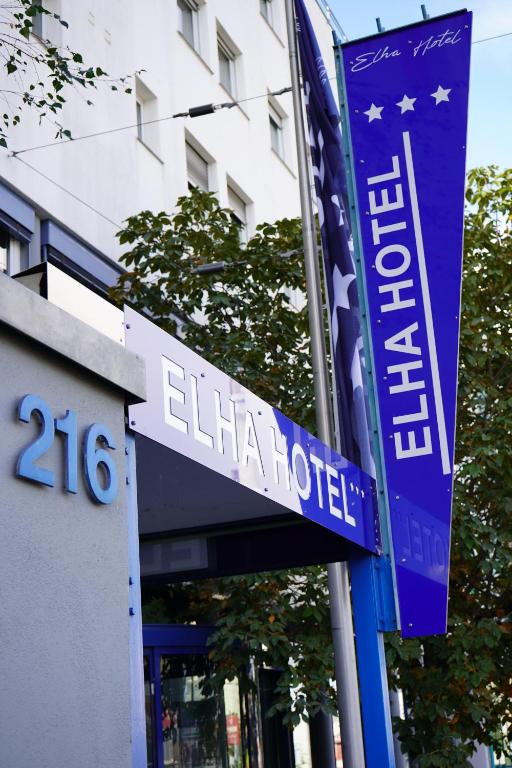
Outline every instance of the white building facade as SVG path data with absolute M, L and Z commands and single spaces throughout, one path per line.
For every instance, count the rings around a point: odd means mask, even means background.
M 271 95 L 290 86 L 284 0 L 166 0 L 65 3 L 60 0 L 45 0 L 43 7 L 66 18 L 68 29 L 49 15 L 39 19 L 30 43 L 42 47 L 44 39 L 82 53 L 85 63 L 103 67 L 112 79 L 132 73 L 132 94 L 111 90 L 108 83 L 93 91 L 68 90 L 59 123 L 71 131 L 74 141 L 55 140 L 56 126 L 50 114 L 41 121 L 35 110 L 23 109 L 21 124 L 10 132 L 9 149 L 0 153 L 0 176 L 7 190 L 20 198 L 30 221 L 17 222 L 26 229 L 18 247 L 15 226 L 10 228 L 10 273 L 38 262 L 52 251 L 74 261 L 75 255 L 65 252 L 68 234 L 101 257 L 116 261 L 121 251 L 114 235 L 127 217 L 144 209 L 171 211 L 190 183 L 216 193 L 221 203 L 231 207 L 250 235 L 258 223 L 300 214 L 291 94 Z M 316 0 L 309 0 L 309 9 L 331 78 L 335 77 L 331 31 L 324 8 Z M 172 116 L 200 105 L 233 103 L 237 105 L 195 118 Z M 7 92 L 13 85 L 4 71 L 1 86 Z M 5 214 L 15 220 L 15 207 Z M 4 234 L 4 270 L 7 260 Z M 82 269 L 87 258 L 82 252 Z

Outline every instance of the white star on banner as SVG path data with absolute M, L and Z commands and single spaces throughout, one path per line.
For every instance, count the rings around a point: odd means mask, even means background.
M 341 227 L 345 226 L 344 214 L 345 215 L 343 206 L 338 198 L 338 195 L 331 196 L 331 201 L 338 211 L 338 226 Z
M 416 98 L 411 98 L 404 94 L 404 95 L 401 101 L 395 104 L 401 108 L 401 115 L 408 111 L 414 111 L 414 103 L 416 100 Z
M 430 95 L 435 98 L 436 106 L 441 102 L 445 101 L 448 102 L 450 97 L 448 96 L 452 89 L 448 89 L 444 88 L 439 84 L 437 91 L 436 91 Z
M 369 123 L 376 119 L 382 119 L 381 113 L 384 107 L 378 107 L 372 102 L 370 109 L 364 112 L 365 115 L 368 115 Z
M 346 309 L 350 309 L 350 305 L 348 297 L 349 286 L 355 278 L 355 274 L 349 273 L 343 277 L 337 265 L 333 271 L 333 291 L 334 295 L 333 308 L 331 322 L 331 330 L 333 341 L 333 348 L 336 348 L 339 331 L 339 327 L 337 309 L 339 307 Z
M 342 275 L 338 267 L 335 265 L 333 272 L 333 282 L 334 294 L 336 298 L 338 306 L 346 309 L 350 309 L 350 304 L 348 296 L 348 290 L 350 285 L 355 278 L 355 274 L 349 273 L 346 275 Z

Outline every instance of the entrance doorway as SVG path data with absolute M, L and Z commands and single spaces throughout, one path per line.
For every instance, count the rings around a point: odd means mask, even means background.
M 243 705 L 237 680 L 226 682 L 220 693 L 211 693 L 203 686 L 211 670 L 211 663 L 208 657 L 207 641 L 212 632 L 210 628 L 191 626 L 148 625 L 144 627 L 144 679 L 145 687 L 147 760 L 148 768 L 243 768 L 246 751 L 243 733 Z

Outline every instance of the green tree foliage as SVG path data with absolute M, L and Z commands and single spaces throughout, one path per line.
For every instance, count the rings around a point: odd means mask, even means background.
M 457 447 L 448 635 L 403 641 L 396 635 L 388 636 L 388 654 L 391 683 L 403 690 L 410 717 L 394 725 L 417 768 L 463 768 L 476 742 L 492 743 L 499 755 L 504 725 L 512 719 L 512 594 L 510 579 L 512 554 L 511 445 L 512 368 L 510 363 L 512 254 L 512 173 L 491 168 L 474 170 L 469 176 L 462 306 Z M 185 343 L 295 420 L 313 430 L 312 385 L 305 310 L 295 310 L 285 286 L 304 291 L 299 221 L 285 221 L 260 227 L 245 249 L 240 246 L 237 227 L 229 211 L 219 207 L 214 197 L 197 191 L 179 201 L 175 216 L 145 212 L 129 219 L 119 239 L 130 247 L 124 258 L 128 271 L 113 294 L 119 303 L 127 301 L 172 333 L 179 318 L 187 323 Z M 215 656 L 219 680 L 241 672 L 250 652 L 259 662 L 282 669 L 276 705 L 294 723 L 307 706 L 313 710 L 321 704 L 324 685 L 333 676 L 325 570 L 319 567 L 295 572 L 260 574 L 174 588 L 152 602 L 153 618 L 182 620 L 192 611 L 217 624 Z M 228 267 L 220 274 L 202 277 L 192 272 L 199 264 L 225 261 Z M 290 699 L 290 687 L 298 689 L 295 703 Z
M 206 680 L 205 690 L 220 690 L 225 681 L 237 677 L 243 693 L 255 687 L 249 675 L 249 661 L 253 658 L 256 668 L 265 667 L 280 670 L 275 691 L 275 700 L 269 716 L 278 711 L 282 714 L 284 722 L 294 726 L 321 709 L 336 713 L 335 692 L 330 682 L 334 674 L 329 612 L 327 598 L 327 573 L 324 567 L 311 567 L 287 571 L 256 574 L 180 584 L 145 591 L 144 621 L 151 623 L 196 622 L 217 627 L 212 637 L 215 643 L 210 654 L 215 672 Z
M 407 750 L 419 768 L 467 766 L 473 742 L 492 743 L 499 755 L 504 725 L 512 721 L 512 471 L 511 466 L 512 426 L 512 169 L 501 173 L 493 167 L 471 171 L 468 181 L 463 281 L 453 522 L 448 623 L 448 634 L 415 641 L 392 639 L 389 656 L 392 668 L 397 669 L 395 682 L 403 689 L 410 712 L 410 719 L 400 722 L 398 730 Z
M 11 0 L 0 3 L 0 66 L 4 72 L 0 92 L 3 98 L 4 110 L 0 118 L 0 146 L 7 146 L 9 130 L 20 123 L 24 106 L 32 107 L 38 114 L 40 119 L 51 119 L 57 129 L 56 137 L 72 138 L 70 131 L 61 125 L 57 119 L 66 101 L 64 95 L 66 87 L 78 88 L 89 92 L 101 82 L 112 90 L 122 89 L 127 93 L 131 92 L 126 76 L 113 79 L 99 66 L 85 63 L 81 54 L 66 47 L 59 47 L 50 40 L 40 39 L 35 34 L 39 20 L 52 19 L 66 29 L 69 24 L 58 14 L 48 11 L 42 3 L 32 0 Z M 86 104 L 93 104 L 87 97 Z

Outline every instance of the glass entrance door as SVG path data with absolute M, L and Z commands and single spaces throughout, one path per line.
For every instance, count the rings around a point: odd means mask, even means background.
M 161 654 L 160 659 L 160 699 L 162 723 L 163 755 L 163 768 L 228 768 L 226 720 L 223 696 L 208 694 L 203 691 L 203 685 L 208 675 L 210 665 L 207 656 L 196 654 Z
M 200 639 L 195 627 L 179 627 L 176 645 L 145 647 L 145 680 L 148 768 L 243 768 L 242 717 L 238 684 L 237 680 L 226 683 L 220 693 L 210 693 L 204 685 L 211 670 L 211 663 L 208 658 L 206 646 L 186 644 L 182 640 L 196 641 Z M 169 636 L 160 636 L 164 640 L 169 641 Z M 185 638 L 183 630 L 190 630 Z

